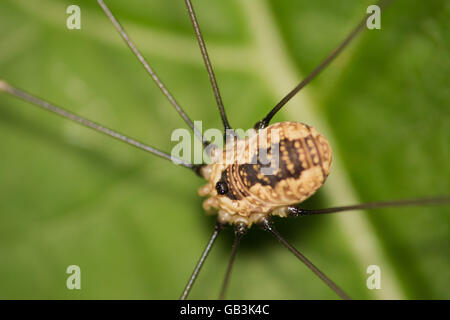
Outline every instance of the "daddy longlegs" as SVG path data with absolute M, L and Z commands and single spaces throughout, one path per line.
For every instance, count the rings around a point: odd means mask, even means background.
M 225 128 L 229 127 L 219 93 L 217 84 L 215 83 L 211 65 L 207 56 L 204 44 L 197 27 L 195 16 L 192 9 L 192 5 L 190 1 L 186 1 L 187 8 L 195 28 L 197 39 L 202 49 L 202 55 L 208 68 L 208 72 L 213 86 L 216 99 Z M 144 149 L 149 152 L 154 153 L 164 158 L 171 158 L 153 148 L 116 134 L 110 131 L 105 132 L 105 130 L 92 123 L 86 121 L 81 118 L 64 113 L 59 109 L 50 106 L 55 111 L 61 115 L 70 117 L 74 120 L 91 127 L 104 133 L 111 134 L 116 138 Z M 348 210 L 358 208 L 365 208 L 391 206 L 398 205 L 411 205 L 444 204 L 449 202 L 449 198 L 445 196 L 438 198 L 432 198 L 415 200 L 403 202 L 391 202 L 374 204 L 360 205 L 350 208 L 345 208 Z M 28 94 L 8 83 L 2 81 L 0 89 L 5 92 L 42 107 L 49 107 L 47 103 L 40 99 Z M 327 59 L 298 86 L 296 88 L 300 89 L 311 80 L 340 53 L 340 49 L 331 54 L 329 59 Z M 348 41 L 342 42 L 339 48 L 343 48 L 354 38 L 352 37 L 364 29 L 365 23 L 363 20 L 348 38 Z M 101 6 L 115 25 L 116 29 L 120 29 L 119 25 L 103 1 L 98 1 Z M 326 281 L 342 298 L 347 298 L 347 295 L 333 283 Z M 172 102 L 181 114 L 188 124 L 192 127 L 190 121 L 176 102 L 173 99 Z M 299 90 L 295 90 L 293 94 L 289 94 L 277 105 L 282 106 Z M 183 166 L 193 169 L 198 169 L 198 167 L 193 166 L 188 163 L 184 163 Z M 141 62 L 146 66 L 149 73 L 153 72 L 144 61 L 143 58 L 140 58 Z M 139 53 L 134 45 L 131 45 L 132 50 L 139 57 Z M 223 284 L 221 297 L 224 297 L 225 287 Z M 186 290 L 181 297 L 186 298 L 188 291 Z M 127 39 L 126 35 L 123 30 L 121 36 Z M 307 213 L 319 213 L 319 211 L 311 211 Z M 158 78 L 153 79 L 160 85 Z M 270 120 L 271 114 L 264 119 Z M 165 93 L 169 95 L 169 100 L 172 99 L 170 94 Z M 330 210 L 331 212 L 336 211 L 342 211 L 341 210 Z M 227 278 L 231 274 L 227 271 Z M 130 39 L 126 43 L 131 44 Z M 286 241 L 282 238 L 278 239 L 282 241 Z M 197 131 L 197 136 L 201 135 Z M 279 236 L 275 232 L 274 236 Z M 236 271 L 232 274 L 235 276 Z

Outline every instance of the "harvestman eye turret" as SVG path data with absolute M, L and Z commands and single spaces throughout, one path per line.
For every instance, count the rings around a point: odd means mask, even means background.
M 225 131 L 224 137 L 226 142 L 224 149 L 210 148 L 212 163 L 197 165 L 175 158 L 157 149 L 63 109 L 13 86 L 4 81 L 0 81 L 0 92 L 4 92 L 51 112 L 167 160 L 176 162 L 192 171 L 206 180 L 207 184 L 198 191 L 200 195 L 206 197 L 203 205 L 205 210 L 217 213 L 217 221 L 212 235 L 197 264 L 180 298 L 186 299 L 218 235 L 228 225 L 234 226 L 235 238 L 220 295 L 224 299 L 232 267 L 241 238 L 254 223 L 271 234 L 279 241 L 336 293 L 343 299 L 350 299 L 347 294 L 276 231 L 271 220 L 271 216 L 290 217 L 308 215 L 334 213 L 344 211 L 401 206 L 450 204 L 450 196 L 420 199 L 377 202 L 313 210 L 299 209 L 297 205 L 315 193 L 324 183 L 331 169 L 332 151 L 325 137 L 312 127 L 303 123 L 283 122 L 270 125 L 270 121 L 279 110 L 329 64 L 365 27 L 367 16 L 362 20 L 340 44 L 301 82 L 293 89 L 261 120 L 254 124 L 258 134 L 242 140 L 235 136 L 227 118 L 219 89 L 191 0 L 184 0 L 193 27 L 213 90 Z M 99 4 L 129 47 L 175 109 L 195 134 L 205 147 L 210 145 L 150 66 L 131 40 L 103 0 L 98 0 Z M 277 158 L 277 165 L 270 174 L 265 174 L 262 169 L 267 168 L 267 164 L 259 159 L 263 150 L 269 158 Z M 383 9 L 390 1 L 380 1 L 379 6 Z

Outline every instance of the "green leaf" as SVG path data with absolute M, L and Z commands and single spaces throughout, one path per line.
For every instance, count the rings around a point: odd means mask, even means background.
M 204 182 L 186 169 L 171 164 L 2 94 L 0 107 L 0 298 L 62 299 L 121 298 L 150 299 L 177 299 L 181 293 L 212 231 L 215 217 L 204 214 L 197 190 Z M 339 58 L 287 105 L 276 120 L 305 121 L 329 137 L 334 153 L 333 171 L 323 189 L 304 205 L 315 208 L 363 202 L 449 194 L 450 186 L 450 102 L 449 21 L 450 5 L 444 0 L 425 1 L 395 1 L 382 15 L 381 30 L 366 30 Z M 168 152 L 175 144 L 170 139 L 172 130 L 186 126 L 121 39 L 95 1 L 76 1 L 81 8 L 82 30 L 66 29 L 66 9 L 73 1 L 39 0 L 13 0 L 0 3 L 0 77 L 15 86 Z M 333 1 L 243 0 L 225 1 L 193 0 L 232 127 L 250 128 L 329 53 L 365 14 L 369 1 Z M 280 232 L 352 297 L 361 299 L 382 298 L 450 298 L 449 207 L 389 209 L 275 221 Z M 183 1 L 111 1 L 106 1 L 162 80 L 193 120 L 203 120 L 203 128 L 222 128 L 215 101 Z M 243 239 L 232 274 L 228 297 L 239 299 L 336 299 L 336 295 L 269 235 L 254 227 Z M 217 298 L 232 245 L 232 231 L 224 231 L 207 261 L 190 298 Z M 81 266 L 82 290 L 67 290 L 65 269 L 72 264 Z M 372 264 L 381 266 L 381 290 L 368 290 L 366 268 Z

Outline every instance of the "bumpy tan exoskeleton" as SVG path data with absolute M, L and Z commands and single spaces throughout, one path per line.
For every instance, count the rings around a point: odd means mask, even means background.
M 209 212 L 217 212 L 219 222 L 226 224 L 242 223 L 248 226 L 259 222 L 264 218 L 270 215 L 286 216 L 288 206 L 300 203 L 316 192 L 324 183 L 330 171 L 332 159 L 332 152 L 328 141 L 313 128 L 303 123 L 291 122 L 281 122 L 269 126 L 244 139 L 229 139 L 223 149 L 215 148 L 211 153 L 211 163 L 203 167 L 199 173 L 209 182 L 199 190 L 199 195 L 208 197 L 203 204 L 204 208 Z

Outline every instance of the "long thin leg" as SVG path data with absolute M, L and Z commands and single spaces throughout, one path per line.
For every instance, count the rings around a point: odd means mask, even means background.
M 191 289 L 209 253 L 220 231 L 224 229 L 224 225 L 217 222 L 215 226 L 214 231 L 210 239 L 199 260 L 198 261 L 196 266 L 183 292 L 180 298 L 180 300 L 185 300 L 190 292 Z
M 247 232 L 248 228 L 245 224 L 241 224 L 239 223 L 235 225 L 235 236 L 231 254 L 229 262 L 227 268 L 223 283 L 219 296 L 219 299 L 222 300 L 226 297 L 225 296 L 229 281 L 233 264 L 234 264 L 235 258 L 242 236 Z
M 108 17 L 129 47 L 161 90 L 180 115 L 189 126 L 194 132 L 197 137 L 202 141 L 205 146 L 209 144 L 208 141 L 204 140 L 202 135 L 194 125 L 191 120 L 183 110 L 156 74 L 139 51 L 134 44 L 118 21 L 110 10 L 105 3 L 101 0 L 97 0 L 99 4 Z
M 185 3 L 193 26 L 196 36 L 202 55 L 205 64 L 210 80 L 214 93 L 218 107 L 225 130 L 231 129 L 227 118 L 222 100 L 219 89 L 212 66 L 209 57 L 205 43 L 203 38 L 191 0 L 185 0 Z
M 450 196 L 442 196 L 440 197 L 429 198 L 415 199 L 411 199 L 390 201 L 378 202 L 372 202 L 361 204 L 345 206 L 334 207 L 321 209 L 303 209 L 292 206 L 288 207 L 288 211 L 290 215 L 295 216 L 304 215 L 323 214 L 327 214 L 346 211 L 368 209 L 384 208 L 389 207 L 412 206 L 439 205 L 446 205 L 450 204 Z
M 351 298 L 338 286 L 311 262 L 285 239 L 275 230 L 270 219 L 266 218 L 260 223 L 260 227 L 264 230 L 270 233 L 279 241 L 290 251 L 302 262 L 322 280 L 326 284 L 340 297 L 345 300 L 350 300 Z
M 256 123 L 254 127 L 256 129 L 261 129 L 267 127 L 275 114 L 293 97 L 313 79 L 339 55 L 343 50 L 356 36 L 359 33 L 366 27 L 367 14 L 364 18 L 337 47 L 301 82 L 284 97 L 277 104 L 264 118 Z M 382 0 L 377 3 L 381 10 L 394 0 Z
M 66 119 L 73 121 L 96 131 L 112 137 L 118 140 L 155 155 L 164 159 L 169 160 L 193 170 L 199 174 L 199 166 L 188 163 L 181 159 L 174 157 L 155 148 L 147 145 L 141 142 L 126 136 L 118 132 L 70 112 L 60 107 L 58 107 L 44 100 L 23 91 L 5 82 L 0 80 L 0 92 L 5 92 L 9 94 L 43 109 L 58 115 Z

